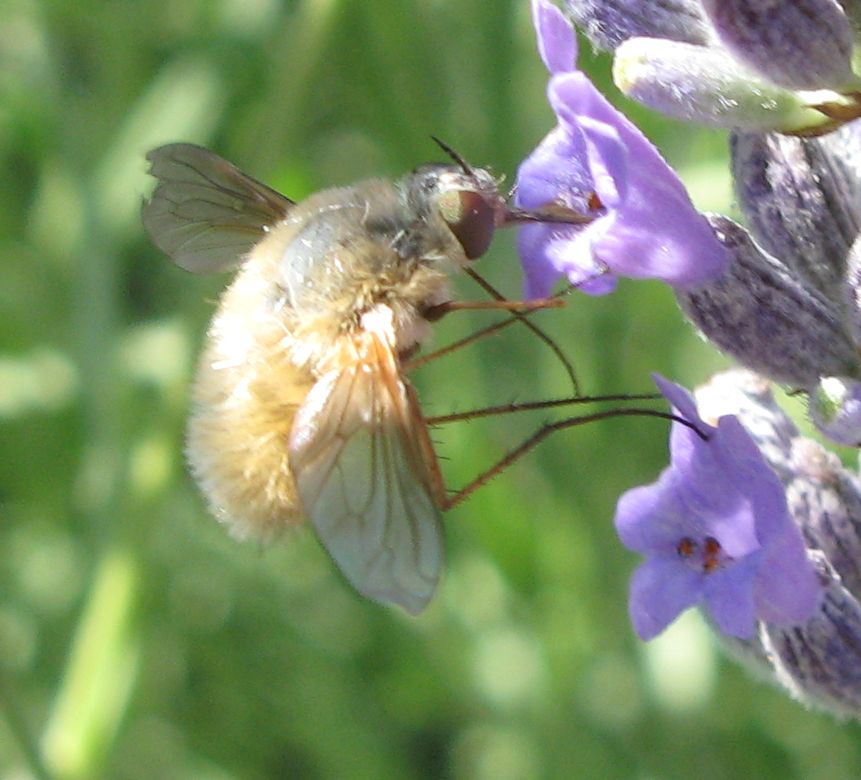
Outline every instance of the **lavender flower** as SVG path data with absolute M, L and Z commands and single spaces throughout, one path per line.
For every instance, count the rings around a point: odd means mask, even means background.
M 596 295 L 613 290 L 616 275 L 659 279 L 679 288 L 694 287 L 719 275 L 724 270 L 726 255 L 704 218 L 696 212 L 680 180 L 642 133 L 607 102 L 585 75 L 575 69 L 576 43 L 573 30 L 556 7 L 546 0 L 533 0 L 532 7 L 539 51 L 551 75 L 547 93 L 559 123 L 520 167 L 517 180 L 517 204 L 527 209 L 560 205 L 595 217 L 588 225 L 531 224 L 520 229 L 519 248 L 525 271 L 527 296 L 540 297 L 548 294 L 554 282 L 562 275 L 585 291 Z
M 674 423 L 671 434 L 671 464 L 654 484 L 630 490 L 619 501 L 615 525 L 624 544 L 646 557 L 631 581 L 630 614 L 637 633 L 646 639 L 657 635 L 686 607 L 701 606 L 731 652 L 755 665 L 800 700 L 861 720 L 861 480 L 818 443 L 803 437 L 769 394 L 769 378 L 806 393 L 809 416 L 821 433 L 842 444 L 861 447 L 861 120 L 861 82 L 852 69 L 861 35 L 861 2 L 846 0 L 564 0 L 592 41 L 615 50 L 615 80 L 626 94 L 674 116 L 732 129 L 732 177 L 746 227 L 718 214 L 707 218 L 726 255 L 721 271 L 697 283 L 673 286 L 683 311 L 712 343 L 761 376 L 734 370 L 716 378 L 693 400 L 681 388 L 658 379 L 659 387 L 688 425 Z M 557 134 L 570 141 L 575 126 L 587 138 L 580 113 L 556 94 Z M 542 171 L 568 171 L 548 140 Z M 591 160 L 579 164 L 577 185 L 588 194 Z M 548 192 L 562 178 L 544 174 Z M 551 91 L 564 74 L 552 70 Z M 596 185 L 597 200 L 606 208 L 608 203 Z
M 733 178 L 738 203 L 759 244 L 768 252 L 781 260 L 802 280 L 807 280 L 833 300 L 840 301 L 842 297 L 840 290 L 846 278 L 848 254 L 861 225 L 861 128 L 858 123 L 849 123 L 836 132 L 818 138 L 804 139 L 774 134 L 749 134 L 734 132 L 729 136 Z
M 809 411 L 814 422 L 825 435 L 842 444 L 857 445 L 861 440 L 861 304 L 861 245 L 857 239 L 861 225 L 861 122 L 853 122 L 826 136 L 805 139 L 769 134 L 731 134 L 732 172 L 740 208 L 750 224 L 750 232 L 724 216 L 710 216 L 710 222 L 729 255 L 728 269 L 721 277 L 694 290 L 676 292 L 684 312 L 710 341 L 747 367 L 809 394 Z
M 861 115 L 861 102 L 858 98 L 859 79 L 852 70 L 853 36 L 858 19 L 850 4 L 833 0 L 655 0 L 565 0 L 571 14 L 597 46 L 615 51 L 614 74 L 618 87 L 630 97 L 672 116 L 711 125 L 753 131 L 822 132 Z
M 818 606 L 805 622 L 790 628 L 761 622 L 755 636 L 741 641 L 722 635 L 723 643 L 733 656 L 764 673 L 804 703 L 825 708 L 838 715 L 861 718 L 861 608 L 861 493 L 857 477 L 844 469 L 839 459 L 815 442 L 804 437 L 775 402 L 766 382 L 748 372 L 735 370 L 718 375 L 696 392 L 699 410 L 710 416 L 736 414 L 784 485 L 790 515 L 804 537 L 809 557 L 821 584 L 822 597 Z
M 807 620 L 819 604 L 820 589 L 797 527 L 791 521 L 782 484 L 735 417 L 720 417 L 715 428 L 702 420 L 690 395 L 682 388 L 656 376 L 660 390 L 690 426 L 674 423 L 671 435 L 671 464 L 655 484 L 629 490 L 619 501 L 615 523 L 623 544 L 647 557 L 631 582 L 630 613 L 637 634 L 645 640 L 656 636 L 686 608 L 703 604 L 720 630 L 734 637 L 752 637 L 757 619 L 778 625 L 793 625 Z

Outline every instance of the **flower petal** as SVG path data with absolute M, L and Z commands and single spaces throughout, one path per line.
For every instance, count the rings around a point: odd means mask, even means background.
M 652 378 L 661 393 L 671 404 L 676 412 L 682 417 L 698 427 L 707 434 L 712 430 L 712 426 L 707 426 L 701 419 L 693 396 L 687 389 L 669 380 L 657 373 L 652 373 Z
M 539 53 L 543 61 L 551 73 L 570 71 L 574 69 L 577 57 L 577 48 L 576 37 L 572 27 L 565 18 L 560 9 L 547 0 L 533 0 L 531 5 L 533 22 L 537 35 Z
M 527 209 L 540 207 L 556 202 L 583 213 L 589 210 L 589 197 L 595 187 L 588 164 L 585 140 L 579 129 L 556 126 L 539 144 L 536 148 L 519 166 L 515 199 L 517 205 Z
M 529 299 L 544 298 L 550 295 L 554 284 L 560 275 L 560 271 L 556 268 L 547 256 L 547 250 L 549 242 L 550 225 L 536 224 L 522 226 L 518 232 L 517 241 L 519 255 L 522 261 L 525 274 L 525 297 Z
M 525 271 L 525 295 L 529 299 L 546 297 L 551 294 L 554 283 L 563 275 L 581 291 L 594 295 L 601 295 L 614 291 L 617 279 L 606 268 L 595 260 L 589 250 L 589 241 L 583 230 L 572 226 L 535 224 L 522 226 L 518 235 L 518 249 Z
M 794 525 L 787 527 L 786 532 L 776 539 L 772 539 L 765 553 L 756 582 L 755 597 L 758 617 L 767 622 L 782 626 L 797 625 L 810 619 L 820 604 L 823 590 L 812 564 L 809 559 L 801 535 Z
M 621 541 L 627 548 L 645 555 L 654 554 L 672 554 L 682 537 L 686 536 L 684 526 L 687 517 L 682 513 L 675 490 L 675 482 L 668 468 L 654 484 L 629 489 L 618 500 L 614 522 Z
M 548 91 L 552 105 L 562 123 L 583 133 L 586 140 L 589 165 L 599 197 L 609 199 L 605 206 L 617 209 L 612 226 L 593 244 L 593 252 L 615 273 L 636 278 L 657 278 L 678 287 L 692 287 L 719 276 L 725 268 L 727 255 L 705 218 L 695 210 L 681 182 L 656 149 L 634 125 L 615 109 L 582 73 L 567 73 L 553 77 Z M 636 165 L 629 165 L 627 160 L 636 160 Z M 606 186 L 608 176 L 613 187 Z
M 760 563 L 756 556 L 751 556 L 706 577 L 704 584 L 704 599 L 705 605 L 719 629 L 726 634 L 740 638 L 750 638 L 755 631 L 756 616 L 754 604 L 753 579 Z
M 657 375 L 654 380 L 682 417 L 702 427 L 705 438 L 678 420 L 673 423 L 671 438 L 671 464 L 654 484 L 628 490 L 618 501 L 615 524 L 624 545 L 646 556 L 646 560 L 632 582 L 630 611 L 638 633 L 645 638 L 658 633 L 686 603 L 701 598 L 721 632 L 744 639 L 753 635 L 757 619 L 784 625 L 807 621 L 819 605 L 820 587 L 800 532 L 790 516 L 784 485 L 764 458 L 757 445 L 735 416 L 721 416 L 715 428 L 704 423 L 687 391 Z
M 647 559 L 634 573 L 630 586 L 629 612 L 635 631 L 642 640 L 649 640 L 658 635 L 684 610 L 699 603 L 702 597 L 703 575 L 689 568 L 677 559 L 660 557 Z

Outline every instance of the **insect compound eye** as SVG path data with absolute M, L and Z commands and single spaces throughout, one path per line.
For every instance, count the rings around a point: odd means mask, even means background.
M 437 205 L 440 214 L 461 245 L 467 258 L 474 259 L 484 254 L 490 245 L 496 226 L 496 210 L 484 195 L 477 191 L 452 189 L 439 194 Z

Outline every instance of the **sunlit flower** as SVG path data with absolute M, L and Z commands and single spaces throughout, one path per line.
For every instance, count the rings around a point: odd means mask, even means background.
M 559 123 L 520 166 L 517 182 L 517 205 L 534 209 L 557 205 L 594 217 L 587 225 L 540 224 L 521 227 L 519 245 L 526 276 L 526 295 L 538 297 L 548 294 L 554 282 L 562 275 L 585 291 L 596 294 L 612 291 L 616 277 L 657 278 L 679 288 L 692 288 L 721 274 L 726 262 L 725 253 L 705 219 L 694 208 L 680 180 L 642 133 L 604 98 L 584 74 L 576 70 L 576 40 L 570 24 L 549 0 L 533 0 L 532 5 L 540 55 L 551 74 L 548 96 Z
M 720 631 L 735 637 L 752 637 L 757 620 L 777 625 L 795 625 L 808 619 L 819 604 L 820 588 L 799 531 L 789 515 L 784 488 L 738 420 L 731 416 L 720 417 L 715 428 L 701 419 L 691 396 L 682 388 L 656 376 L 660 390 L 689 425 L 674 422 L 670 439 L 671 464 L 654 484 L 635 488 L 620 497 L 615 523 L 623 544 L 647 558 L 632 577 L 629 610 L 637 634 L 647 640 L 662 632 L 685 608 L 702 605 Z
M 824 132 L 861 115 L 858 93 L 860 80 L 853 72 L 854 30 L 857 26 L 858 3 L 832 0 L 607 0 L 565 0 L 569 13 L 596 46 L 614 51 L 614 81 L 626 95 L 654 109 L 681 119 L 750 132 L 778 131 L 805 134 Z

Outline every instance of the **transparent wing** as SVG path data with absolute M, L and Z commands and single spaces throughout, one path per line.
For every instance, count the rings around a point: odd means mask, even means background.
M 147 153 L 147 159 L 151 164 L 150 173 L 159 181 L 150 199 L 144 203 L 142 211 L 143 224 L 154 243 L 182 268 L 195 273 L 206 273 L 226 270 L 240 263 L 245 255 L 262 237 L 267 227 L 283 219 L 293 204 L 291 200 L 244 173 L 228 162 L 208 150 L 192 144 L 178 143 L 159 147 Z
M 424 610 L 438 583 L 445 552 L 439 511 L 433 497 L 433 479 L 427 430 L 410 387 L 384 363 L 362 361 L 324 375 L 312 389 L 294 421 L 290 445 L 290 461 L 303 507 L 325 548 L 351 584 L 362 594 L 379 602 L 399 604 L 414 615 Z

